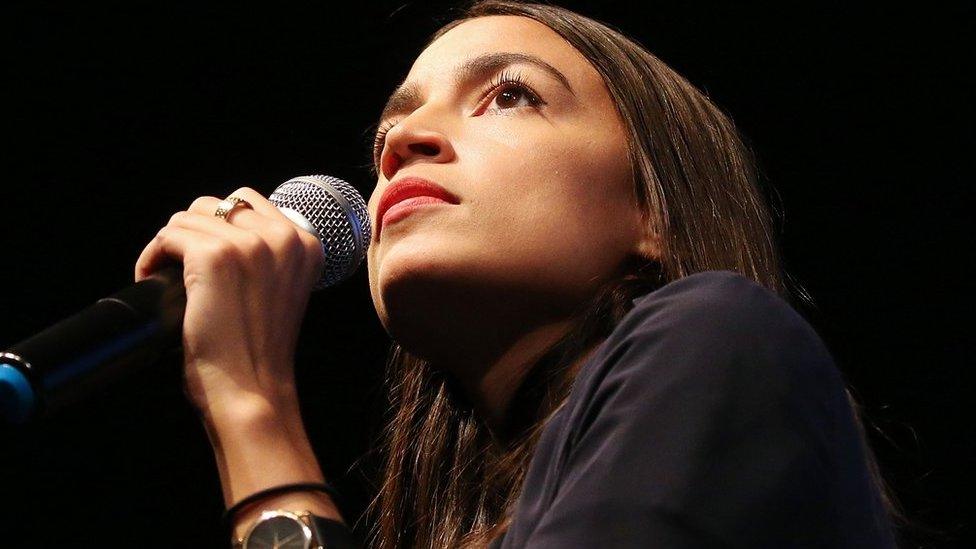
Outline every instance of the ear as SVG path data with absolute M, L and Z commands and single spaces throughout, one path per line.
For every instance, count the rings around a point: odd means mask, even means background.
M 638 256 L 645 259 L 660 262 L 663 256 L 663 252 L 662 239 L 659 233 L 646 223 L 642 223 L 640 229 L 641 236 L 635 244 L 634 253 Z

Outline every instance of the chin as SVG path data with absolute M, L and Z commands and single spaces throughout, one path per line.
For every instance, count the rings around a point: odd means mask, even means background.
M 398 315 L 403 316 L 417 316 L 444 305 L 447 296 L 440 294 L 439 289 L 449 285 L 452 277 L 443 267 L 428 256 L 423 258 L 402 258 L 392 259 L 381 266 L 377 274 L 376 294 L 388 316 Z
M 426 358 L 436 354 L 436 348 L 451 331 L 453 326 L 472 311 L 471 298 L 474 288 L 464 282 L 471 275 L 470 262 L 461 262 L 457 256 L 447 258 L 431 253 L 391 253 L 381 261 L 371 279 L 371 295 L 381 323 L 390 337 L 415 356 Z

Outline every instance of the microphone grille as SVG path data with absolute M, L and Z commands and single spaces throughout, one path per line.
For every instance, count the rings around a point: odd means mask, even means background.
M 268 199 L 286 214 L 291 209 L 304 219 L 295 219 L 293 215 L 289 215 L 295 222 L 319 238 L 323 245 L 326 261 L 322 276 L 314 288 L 318 290 L 338 283 L 354 273 L 364 258 L 371 240 L 371 225 L 365 201 L 358 191 L 347 182 L 334 177 L 322 175 L 310 175 L 292 178 L 280 185 Z

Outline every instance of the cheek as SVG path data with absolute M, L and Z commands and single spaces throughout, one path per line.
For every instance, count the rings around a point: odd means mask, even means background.
M 626 253 L 629 236 L 627 221 L 629 168 L 626 159 L 592 138 L 562 136 L 558 139 L 547 138 L 544 145 L 526 146 L 524 141 L 518 151 L 499 146 L 496 154 L 483 154 L 474 170 L 489 179 L 477 193 L 476 213 L 471 220 L 478 225 L 478 234 L 485 242 L 484 250 L 492 255 L 497 266 L 518 272 L 526 281 L 533 280 L 546 285 L 568 285 L 576 289 L 608 274 Z
M 578 124 L 558 132 L 547 126 L 545 135 L 535 135 L 528 129 L 516 137 L 500 129 L 490 133 L 491 139 L 479 147 L 479 154 L 471 156 L 476 160 L 466 178 L 474 188 L 480 211 L 496 230 L 524 230 L 527 223 L 554 235 L 567 232 L 578 235 L 600 233 L 619 234 L 622 210 L 631 207 L 630 173 L 626 147 L 613 139 L 598 137 L 607 133 L 596 128 L 588 133 Z

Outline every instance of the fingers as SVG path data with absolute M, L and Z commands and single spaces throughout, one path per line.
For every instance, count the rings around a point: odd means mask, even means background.
M 260 213 L 254 210 L 241 205 L 232 208 L 224 218 L 218 218 L 215 214 L 221 199 L 210 196 L 196 198 L 185 212 L 177 212 L 171 220 L 172 221 L 181 213 L 194 215 L 198 217 L 210 219 L 224 225 L 249 230 L 256 230 L 268 223 L 268 218 Z
M 182 262 L 191 245 L 215 245 L 215 239 L 208 235 L 168 225 L 160 230 L 155 237 L 143 250 L 135 265 L 135 281 L 140 281 L 148 277 L 169 261 Z
M 269 201 L 265 196 L 253 189 L 248 187 L 241 187 L 228 196 L 235 196 L 243 199 L 250 203 L 256 212 L 271 218 L 288 220 L 274 204 Z
M 280 212 L 276 206 L 252 189 L 242 188 L 231 194 L 249 202 L 254 210 L 239 205 L 232 209 L 225 220 L 214 215 L 221 199 L 210 196 L 196 198 L 187 211 L 178 212 L 171 217 L 169 222 L 145 248 L 136 263 L 135 270 L 136 282 L 147 277 L 168 261 L 185 262 L 191 243 L 197 241 L 199 245 L 220 246 L 221 241 L 227 250 L 234 248 L 245 256 L 265 265 L 272 263 L 272 256 L 296 258 L 301 257 L 301 263 L 313 266 L 312 270 L 320 270 L 324 262 L 324 254 L 321 243 L 316 237 L 299 228 Z
M 253 189 L 246 187 L 242 187 L 229 195 L 244 199 L 252 206 L 253 210 L 240 206 L 233 209 L 228 216 L 226 222 L 239 227 L 260 232 L 266 227 L 273 232 L 267 235 L 274 240 L 283 238 L 288 239 L 292 238 L 290 231 L 296 231 L 308 253 L 313 254 L 325 254 L 322 250 L 322 244 L 318 237 L 298 227 L 265 197 Z M 212 217 L 221 200 L 211 196 L 205 196 L 197 199 L 190 205 L 189 211 Z
M 271 244 L 258 232 L 235 226 L 219 218 L 183 211 L 171 215 L 169 223 L 158 232 L 156 236 L 143 251 L 136 263 L 136 279 L 140 280 L 156 270 L 169 259 L 180 262 L 186 263 L 188 253 L 194 250 L 216 257 L 221 262 L 234 259 L 235 250 L 242 258 L 246 257 L 261 264 L 268 264 L 275 252 L 294 253 L 302 247 L 297 235 L 293 235 L 293 243 L 279 241 L 275 243 L 279 250 L 273 250 Z
M 202 216 L 213 218 L 226 224 L 235 225 L 242 228 L 255 228 L 264 222 L 265 216 L 254 210 L 252 201 L 245 199 L 248 203 L 252 205 L 252 209 L 242 205 L 231 208 L 223 219 L 219 218 L 215 215 L 218 208 L 222 200 L 216 197 L 210 196 L 201 196 L 194 200 L 190 205 L 186 211 Z
M 275 219 L 288 220 L 277 207 L 260 193 L 248 187 L 242 187 L 227 196 L 234 196 L 246 200 L 252 207 L 254 212 L 269 218 Z M 210 196 L 204 196 L 195 200 L 187 210 L 205 215 L 209 215 L 213 216 L 221 199 Z M 245 208 L 238 207 L 234 209 L 234 216 Z

